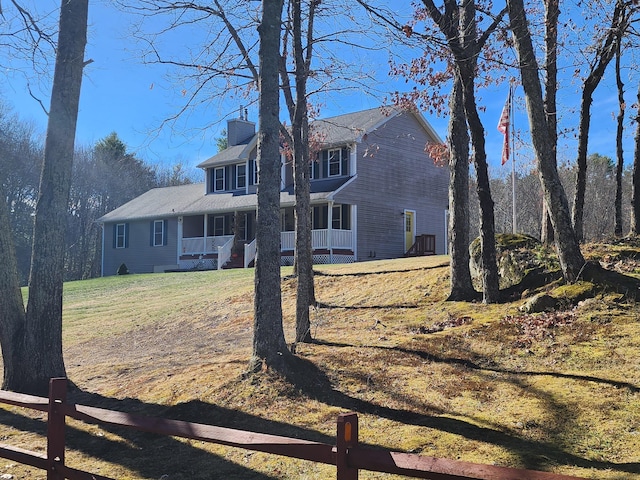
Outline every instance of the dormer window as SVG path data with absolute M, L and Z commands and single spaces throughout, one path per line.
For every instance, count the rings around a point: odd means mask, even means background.
M 335 149 L 333 150 L 329 150 L 328 155 L 328 177 L 338 176 L 342 175 L 342 149 Z
M 225 167 L 216 167 L 214 171 L 214 192 L 225 191 Z
M 236 188 L 238 189 L 242 189 L 246 188 L 247 175 L 246 172 L 246 165 L 244 164 L 240 164 L 236 165 Z

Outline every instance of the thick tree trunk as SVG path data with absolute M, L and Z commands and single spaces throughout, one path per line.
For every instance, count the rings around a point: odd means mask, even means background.
M 557 84 L 557 61 L 558 37 L 559 0 L 545 0 L 545 41 L 546 51 L 545 66 L 546 74 L 544 99 L 545 111 L 549 129 L 549 133 L 553 147 L 553 162 L 557 167 L 557 106 L 556 102 Z M 550 245 L 554 241 L 553 229 L 547 207 L 545 202 L 543 202 L 543 210 L 541 225 L 541 239 L 544 244 Z
M 61 3 L 59 34 L 43 165 L 35 218 L 33 247 L 29 286 L 29 298 L 23 327 L 21 314 L 14 310 L 15 318 L 5 320 L 13 323 L 13 339 L 16 343 L 9 368 L 18 368 L 19 372 L 8 371 L 5 363 L 4 388 L 31 393 L 43 394 L 47 392 L 49 379 L 58 376 L 66 376 L 62 350 L 62 300 L 65 242 L 64 238 L 73 162 L 75 134 L 82 77 L 87 26 L 88 0 L 66 0 Z M 15 365 L 15 359 L 19 359 L 20 365 Z
M 474 77 L 469 69 L 463 77 L 465 113 L 469 127 L 473 151 L 474 166 L 476 170 L 477 190 L 480 206 L 480 227 L 483 291 L 483 303 L 495 303 L 499 301 L 499 280 L 497 268 L 495 240 L 494 205 L 491 195 L 485 147 L 485 133 L 476 108 L 474 88 Z M 469 66 L 472 70 L 475 64 Z
M 0 342 L 2 351 L 4 368 L 3 383 L 3 389 L 15 390 L 21 387 L 20 382 L 25 375 L 21 368 L 28 364 L 28 358 L 24 343 L 24 333 L 26 320 L 23 299 L 19 283 L 18 270 L 8 207 L 4 199 L 6 197 L 2 191 L 2 201 L 0 201 L 0 256 L 1 260 L 0 265 Z
M 280 159 L 279 136 L 280 123 L 279 118 L 279 64 L 280 34 L 283 0 L 263 0 L 262 20 L 258 29 L 260 37 L 259 109 L 258 158 L 259 167 L 258 206 L 256 239 L 257 253 L 255 276 L 253 351 L 250 367 L 250 371 L 256 371 L 264 366 L 283 371 L 286 367 L 286 360 L 290 354 L 285 342 L 282 320 L 280 264 Z
M 313 256 L 311 232 L 312 228 L 311 222 L 310 185 L 309 130 L 306 85 L 309 74 L 309 65 L 305 58 L 302 42 L 302 0 L 294 0 L 293 5 L 293 35 L 295 67 L 296 100 L 293 109 L 292 130 L 294 146 L 294 188 L 296 200 L 296 233 L 295 262 L 297 278 L 296 313 L 296 342 L 312 342 L 309 307 L 315 303 L 313 268 Z M 311 36 L 313 28 L 313 13 L 310 11 L 309 27 Z M 311 58 L 312 41 L 308 41 L 308 47 L 307 58 Z
M 450 178 L 449 185 L 449 241 L 451 289 L 448 300 L 453 301 L 472 301 L 477 295 L 472 284 L 470 271 L 469 236 L 469 138 L 463 100 L 462 85 L 457 76 L 450 96 L 449 103 L 450 116 L 448 129 Z
M 475 31 L 477 31 L 475 1 L 465 0 L 461 4 L 459 30 L 459 35 L 463 48 L 462 52 L 454 51 L 456 59 L 456 70 L 460 76 L 463 89 L 463 94 L 465 113 L 470 133 L 477 184 L 477 191 L 480 207 L 480 230 L 483 286 L 483 302 L 488 303 L 494 303 L 499 301 L 499 280 L 497 268 L 495 238 L 494 203 L 491 196 L 485 145 L 485 132 L 477 110 L 475 95 L 475 82 L 477 66 L 477 56 L 481 47 L 478 43 Z
M 640 235 L 640 82 L 638 86 L 636 106 L 638 110 L 635 117 L 636 125 L 634 156 L 632 179 L 632 188 L 630 233 L 634 235 Z
M 553 162 L 553 143 L 550 135 L 543 104 L 542 92 L 538 74 L 538 67 L 528 26 L 523 0 L 507 0 L 509 16 L 519 62 L 522 84 L 524 89 L 532 140 L 545 201 L 549 209 L 554 230 L 556 246 L 564 278 L 569 282 L 576 281 L 585 263 L 576 237 L 572 227 L 567 198 L 559 178 L 556 166 Z

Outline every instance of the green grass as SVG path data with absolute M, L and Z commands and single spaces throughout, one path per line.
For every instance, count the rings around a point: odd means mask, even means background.
M 447 257 L 420 258 L 317 267 L 316 294 L 323 307 L 311 312 L 315 343 L 297 346 L 303 373 L 289 382 L 270 372 L 243 379 L 250 355 L 253 314 L 253 270 L 137 275 L 73 282 L 65 284 L 64 353 L 69 377 L 82 391 L 73 394 L 74 401 L 102 407 L 333 443 L 336 415 L 350 410 L 360 413 L 360 442 L 379 447 L 474 462 L 551 471 L 595 479 L 615 480 L 640 479 L 640 312 L 637 306 L 616 296 L 598 297 L 560 315 L 522 315 L 518 309 L 526 300 L 496 305 L 444 301 L 448 292 Z M 281 457 L 73 422 L 69 432 L 68 465 L 120 479 L 335 479 L 335 468 Z M 35 417 L 23 410 L 6 407 L 0 414 L 1 441 L 25 448 L 43 448 L 41 415 Z M 287 340 L 292 342 L 296 283 L 283 268 L 282 298 Z M 43 473 L 7 462 L 0 470 L 19 479 L 46 478 Z M 399 478 L 371 472 L 361 472 L 359 479 Z

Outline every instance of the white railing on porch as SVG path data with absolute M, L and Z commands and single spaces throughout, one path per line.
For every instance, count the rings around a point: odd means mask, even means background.
M 223 268 L 224 264 L 228 262 L 231 257 L 231 253 L 234 242 L 234 238 L 232 235 L 227 242 L 223 245 L 217 246 L 218 257 L 217 258 L 217 269 L 220 270 Z
M 235 237 L 232 235 L 227 235 L 223 236 L 202 237 L 188 238 L 182 238 L 182 254 L 206 254 L 217 253 L 218 247 L 223 246 Z
M 337 248 L 341 249 L 353 249 L 353 230 L 334 230 L 322 229 L 312 231 L 312 249 L 319 249 Z M 295 249 L 295 232 L 289 231 L 285 232 L 281 232 L 281 250 L 286 251 Z
M 244 268 L 248 268 L 249 264 L 255 259 L 256 255 L 256 240 L 254 239 L 253 241 L 249 243 L 244 245 Z

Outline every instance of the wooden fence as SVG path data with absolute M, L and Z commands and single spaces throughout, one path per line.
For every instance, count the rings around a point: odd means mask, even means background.
M 65 464 L 65 420 L 69 417 L 89 423 L 121 426 L 157 434 L 192 439 L 327 464 L 336 465 L 336 480 L 357 480 L 359 469 L 436 480 L 581 480 L 577 477 L 450 460 L 362 447 L 358 445 L 358 416 L 354 413 L 340 414 L 337 420 L 336 445 L 188 422 L 136 415 L 77 404 L 71 404 L 66 401 L 67 381 L 64 377 L 50 380 L 49 398 L 38 397 L 0 390 L 0 403 L 48 412 L 47 435 L 47 453 L 43 454 L 0 444 L 0 457 L 47 471 L 47 480 L 115 480 L 103 476 L 71 468 Z

